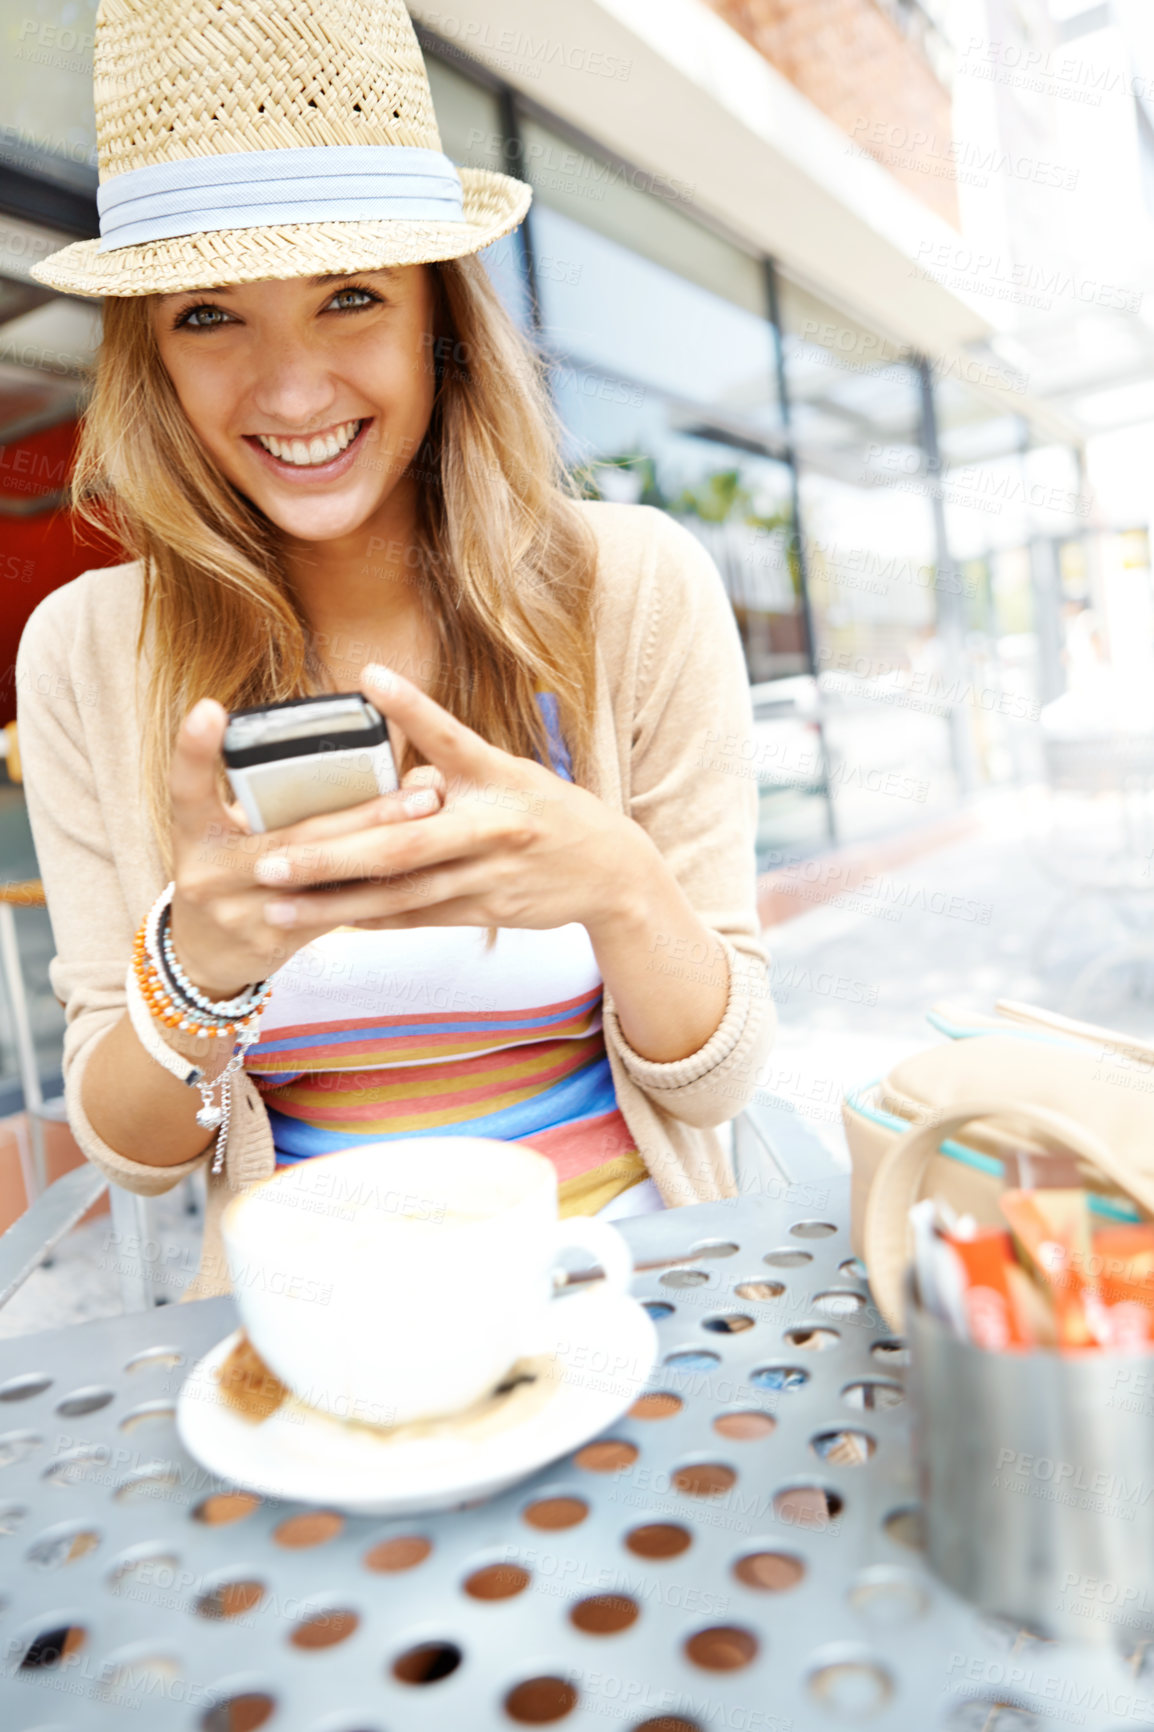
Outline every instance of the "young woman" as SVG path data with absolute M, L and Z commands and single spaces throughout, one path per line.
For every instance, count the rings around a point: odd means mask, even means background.
M 70 1121 L 81 1148 L 119 1184 L 155 1195 L 207 1162 L 210 1204 L 196 1296 L 228 1289 L 217 1223 L 228 1194 L 291 1160 L 396 1136 L 471 1134 L 523 1140 L 556 1162 L 563 1211 L 617 1214 L 733 1194 L 719 1127 L 751 1098 L 774 1026 L 754 899 L 755 784 L 735 772 L 752 717 L 739 639 L 717 569 L 691 534 L 654 509 L 581 501 L 563 469 L 543 364 L 506 314 L 476 253 L 525 216 L 526 186 L 443 158 L 420 53 L 401 4 L 341 5 L 339 32 L 321 0 L 286 9 L 222 0 L 224 23 L 258 14 L 267 38 L 258 78 L 242 55 L 219 68 L 206 98 L 182 6 L 143 0 L 97 26 L 102 240 L 65 247 L 34 272 L 55 287 L 104 298 L 104 333 L 74 476 L 74 503 L 115 527 L 132 559 L 64 584 L 33 611 L 17 659 L 18 719 L 29 809 L 57 947 L 51 982 L 67 1008 L 64 1066 Z M 360 689 L 383 713 L 402 780 L 398 792 L 256 836 L 231 798 L 220 756 L 227 711 L 280 698 Z M 174 67 L 167 110 L 133 110 L 126 69 L 149 44 Z

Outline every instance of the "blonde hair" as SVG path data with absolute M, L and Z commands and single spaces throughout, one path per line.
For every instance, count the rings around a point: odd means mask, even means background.
M 441 655 L 431 696 L 495 746 L 549 763 L 548 737 L 535 691 L 553 691 L 575 782 L 588 780 L 594 687 L 595 538 L 577 506 L 578 487 L 561 462 L 561 425 L 549 397 L 545 359 L 505 312 L 482 262 L 472 255 L 431 265 L 432 349 L 438 384 L 425 442 L 408 465 L 419 470 L 419 521 L 412 555 L 419 599 L 435 626 Z M 129 556 L 143 561 L 145 598 L 136 655 L 152 648 L 145 714 L 141 719 L 143 789 L 166 869 L 172 871 L 168 772 L 177 726 L 192 704 L 207 694 L 230 710 L 323 690 L 307 623 L 278 567 L 279 531 L 216 469 L 191 428 L 159 356 L 147 296 L 105 298 L 102 340 L 70 485 L 73 508 L 83 519 L 117 535 Z M 423 759 L 407 740 L 400 775 Z

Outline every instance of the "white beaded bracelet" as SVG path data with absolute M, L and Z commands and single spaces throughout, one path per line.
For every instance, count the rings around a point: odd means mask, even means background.
M 255 1024 L 241 1031 L 228 1062 L 215 1079 L 206 1082 L 202 1068 L 183 1056 L 165 1042 L 141 992 L 132 963 L 126 970 L 126 997 L 131 1024 L 140 1042 L 151 1057 L 180 1082 L 199 1089 L 203 1104 L 196 1114 L 196 1123 L 206 1129 L 218 1127 L 211 1168 L 212 1174 L 219 1174 L 222 1169 L 231 1115 L 231 1078 L 242 1066 L 247 1048 L 258 1036 L 259 1030 Z M 219 1085 L 221 1102 L 215 1104 L 211 1095 Z

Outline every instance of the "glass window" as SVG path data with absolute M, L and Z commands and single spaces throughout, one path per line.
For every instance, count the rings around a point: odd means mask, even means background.
M 496 94 L 429 52 L 424 55 L 443 151 L 458 166 L 509 172 L 505 156 L 500 104 Z M 524 330 L 532 329 L 522 226 L 479 253 L 509 313 Z
M 690 430 L 703 425 L 706 437 L 761 445 L 780 436 L 774 351 L 763 264 L 630 182 L 625 174 L 578 151 L 533 122 L 525 128 L 523 159 L 535 193 L 531 225 L 544 335 L 553 354 L 681 400 L 675 412 Z
M 0 58 L 0 111 L 5 119 L 0 134 L 0 162 L 39 175 L 73 191 L 94 195 L 97 184 L 97 158 L 91 65 L 97 0 L 27 0 L 19 7 L 7 8 L 3 29 L 4 51 Z
M 779 286 L 786 374 L 797 458 L 823 730 L 838 838 L 845 842 L 896 828 L 957 799 L 950 716 L 952 674 L 939 625 L 936 533 L 923 451 L 921 382 L 915 366 L 896 346 L 787 278 Z

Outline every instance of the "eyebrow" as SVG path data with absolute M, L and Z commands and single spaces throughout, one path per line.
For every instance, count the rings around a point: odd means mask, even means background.
M 342 281 L 354 276 L 373 275 L 396 277 L 399 273 L 399 267 L 384 266 L 366 270 L 350 270 L 342 272 L 333 272 L 316 275 L 304 279 L 309 286 L 319 287 L 333 282 Z M 227 296 L 233 292 L 230 284 L 200 290 L 192 289 L 161 294 L 158 298 L 161 303 L 184 295 L 197 293 Z

